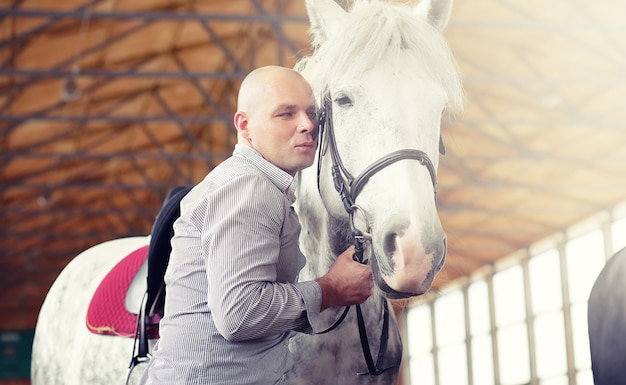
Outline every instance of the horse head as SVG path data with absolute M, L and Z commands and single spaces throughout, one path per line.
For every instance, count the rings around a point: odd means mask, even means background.
M 453 111 L 461 109 L 461 85 L 451 54 L 440 32 L 447 26 L 452 0 L 437 1 L 423 0 L 408 11 L 406 6 L 385 4 L 378 1 L 356 1 L 348 12 L 332 0 L 306 0 L 310 23 L 314 53 L 296 66 L 311 83 L 326 121 L 320 128 L 319 156 L 314 166 L 301 174 L 304 193 L 300 206 L 313 205 L 318 198 L 328 212 L 324 223 L 301 217 L 306 232 L 303 243 L 307 249 L 306 237 L 322 236 L 314 228 L 325 227 L 333 256 L 339 254 L 352 241 L 353 231 L 364 234 L 364 259 L 371 264 L 377 285 L 388 298 L 404 298 L 425 293 L 430 287 L 435 276 L 443 266 L 446 253 L 446 237 L 436 209 L 436 174 L 441 146 L 440 123 L 446 107 Z

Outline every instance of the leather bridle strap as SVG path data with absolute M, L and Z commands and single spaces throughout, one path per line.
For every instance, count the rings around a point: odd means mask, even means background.
M 413 149 L 404 149 L 395 151 L 382 157 L 366 168 L 355 179 L 345 167 L 338 152 L 334 132 L 332 112 L 332 102 L 329 90 L 324 95 L 318 124 L 319 138 L 317 176 L 318 190 L 320 190 L 320 181 L 322 160 L 327 151 L 330 151 L 332 162 L 331 170 L 335 189 L 339 193 L 345 209 L 351 218 L 350 223 L 355 244 L 355 260 L 361 263 L 367 263 L 363 258 L 363 250 L 364 238 L 363 233 L 354 227 L 353 216 L 357 207 L 355 203 L 357 197 L 371 177 L 388 166 L 402 160 L 416 160 L 428 170 L 433 186 L 434 195 L 436 200 L 437 182 L 435 168 L 427 154 L 421 150 Z M 383 311 L 383 329 L 381 334 L 379 352 L 375 364 L 371 353 L 363 316 L 360 305 L 356 305 L 357 320 L 361 345 L 368 372 L 358 373 L 360 375 L 379 375 L 393 367 L 379 369 L 387 348 L 387 344 L 389 333 L 389 311 L 387 302 L 385 299 Z M 325 330 L 315 334 L 323 334 L 335 329 L 345 318 L 349 309 L 348 305 L 335 323 Z
M 379 350 L 375 364 L 374 362 L 369 345 L 365 323 L 360 304 L 355 305 L 360 342 L 363 354 L 368 370 L 367 372 L 360 372 L 356 375 L 372 375 L 377 376 L 390 369 L 394 368 L 395 366 L 387 367 L 389 368 L 379 369 L 384 358 L 387 347 L 389 332 L 389 312 L 388 303 L 385 299 L 383 302 L 383 323 L 379 346 Z M 324 334 L 330 332 L 340 325 L 345 318 L 351 306 L 346 306 L 340 317 L 328 328 L 315 334 Z
M 402 160 L 416 160 L 428 170 L 433 186 L 434 195 L 436 200 L 437 184 L 436 171 L 430 159 L 426 153 L 418 149 L 404 149 L 398 150 L 384 156 L 373 163 L 364 170 L 355 178 L 351 174 L 344 166 L 338 151 L 335 139 L 332 111 L 332 103 L 330 92 L 327 92 L 324 97 L 324 104 L 319 125 L 320 145 L 318 161 L 318 183 L 319 181 L 319 173 L 323 153 L 326 149 L 322 149 L 325 131 L 326 131 L 327 148 L 330 152 L 332 160 L 332 174 L 335 188 L 340 195 L 346 212 L 350 213 L 354 211 L 354 205 L 358 195 L 372 176 L 388 166 Z
M 357 196 L 368 181 L 370 177 L 388 166 L 401 160 L 411 159 L 419 161 L 420 164 L 426 167 L 429 172 L 433 185 L 435 197 L 438 189 L 434 167 L 427 154 L 420 150 L 414 149 L 401 149 L 386 155 L 375 162 L 358 175 L 352 182 L 350 186 L 350 196 L 352 201 L 354 202 Z
M 317 332 L 314 334 L 325 334 L 333 330 L 339 326 L 343 321 L 347 315 L 350 308 L 350 306 L 345 306 L 344 310 L 340 316 L 333 324 L 323 331 Z

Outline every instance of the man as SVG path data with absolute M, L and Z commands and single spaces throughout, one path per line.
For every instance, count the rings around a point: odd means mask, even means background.
M 292 205 L 295 200 L 292 183 L 295 173 L 313 164 L 317 140 L 317 110 L 310 86 L 302 76 L 291 69 L 271 66 L 252 71 L 243 81 L 239 92 L 238 109 L 234 117 L 238 141 L 232 156 L 209 173 L 181 202 L 181 217 L 175 222 L 171 256 L 165 277 L 166 289 L 165 315 L 160 324 L 160 338 L 148 367 L 142 378 L 141 384 L 281 384 L 289 365 L 288 339 L 293 331 L 313 333 L 311 325 L 315 316 L 326 308 L 361 303 L 370 296 L 373 285 L 370 267 L 352 261 L 353 246 L 341 254 L 327 274 L 316 281 L 296 282 L 298 273 L 306 261 L 297 244 L 301 226 Z

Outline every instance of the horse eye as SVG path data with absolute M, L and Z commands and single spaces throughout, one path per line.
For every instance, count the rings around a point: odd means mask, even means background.
M 344 95 L 341 95 L 335 99 L 335 102 L 341 107 L 350 107 L 354 104 L 353 103 L 349 96 Z

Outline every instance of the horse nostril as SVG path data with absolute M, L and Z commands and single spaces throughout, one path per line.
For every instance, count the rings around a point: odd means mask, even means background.
M 395 253 L 396 249 L 396 240 L 397 234 L 395 233 L 387 233 L 387 234 L 384 238 L 383 245 L 383 249 L 386 255 L 390 257 Z

